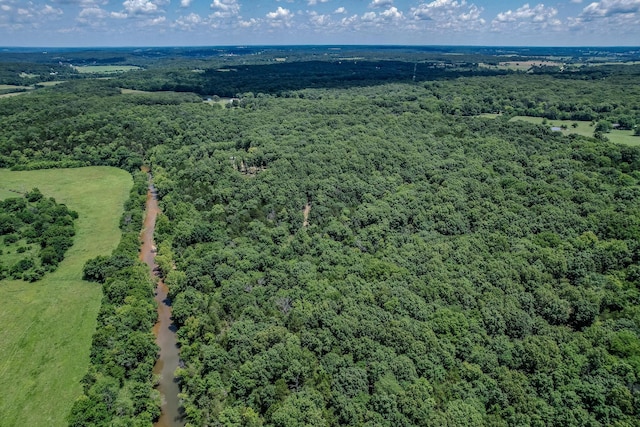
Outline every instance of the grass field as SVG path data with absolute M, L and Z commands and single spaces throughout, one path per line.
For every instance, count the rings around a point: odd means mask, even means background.
M 501 62 L 496 65 L 481 63 L 479 65 L 480 67 L 494 69 L 504 70 L 521 71 L 525 71 L 529 70 L 532 66 L 562 66 L 563 64 L 559 62 L 549 61 L 533 60 L 535 61 L 522 60 L 524 61 L 511 61 Z
M 594 129 L 590 121 L 555 120 L 548 120 L 547 123 L 549 127 L 560 127 L 563 125 L 567 126 L 567 130 L 562 130 L 562 133 L 566 135 L 571 134 L 576 134 L 593 137 Z M 633 131 L 629 130 L 614 130 L 604 135 L 612 142 L 627 145 L 640 145 L 640 136 L 633 136 Z M 519 120 L 542 125 L 543 119 L 538 117 L 516 116 L 511 119 L 511 121 Z M 571 127 L 573 123 L 578 123 L 576 128 Z
M 21 95 L 31 92 L 29 91 L 25 91 L 21 92 L 13 92 L 4 94 L 0 94 L 0 98 L 6 98 Z
M 84 74 L 88 74 L 117 73 L 140 69 L 141 67 L 124 65 L 118 66 L 105 65 L 103 66 L 78 66 L 74 67 L 79 73 Z
M 48 87 L 53 86 L 67 82 L 65 81 L 47 81 L 45 82 L 40 82 L 36 84 L 37 86 Z
M 9 84 L 0 84 L 0 90 L 30 90 L 34 88 L 31 86 L 7 85 Z
M 10 190 L 25 191 L 37 186 L 46 196 L 52 197 L 79 213 L 73 245 L 57 270 L 35 283 L 7 280 L 0 281 L 0 291 L 3 296 L 3 307 L 0 312 L 0 421 L 2 427 L 22 426 L 39 427 L 66 426 L 65 418 L 75 400 L 81 393 L 80 381 L 86 372 L 92 335 L 95 329 L 97 312 L 100 304 L 101 292 L 99 285 L 81 281 L 82 269 L 87 259 L 110 252 L 119 243 L 120 235 L 118 224 L 122 209 L 132 183 L 130 175 L 122 170 L 105 167 L 17 172 L 0 169 L 0 197 L 16 196 Z
M 210 99 L 203 101 L 205 103 L 212 105 L 220 105 L 224 107 L 225 106 L 230 103 L 235 99 L 239 99 L 237 98 L 232 98 L 220 97 L 216 99 L 218 100 Z

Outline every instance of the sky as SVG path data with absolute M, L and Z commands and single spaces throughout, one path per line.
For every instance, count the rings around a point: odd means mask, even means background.
M 485 0 L 236 0 L 0 0 L 0 46 L 92 47 L 131 46 L 209 46 L 338 44 L 546 46 L 640 46 L 640 0 L 564 0 L 547 3 L 528 2 L 520 0 L 489 1 Z

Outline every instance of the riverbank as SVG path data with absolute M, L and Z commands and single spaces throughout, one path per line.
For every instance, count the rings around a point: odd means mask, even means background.
M 155 227 L 155 223 L 159 210 L 157 195 L 150 178 L 150 182 L 146 204 L 146 211 L 141 239 L 142 243 L 140 254 L 140 259 L 148 265 L 152 275 L 156 277 L 157 281 L 155 297 L 158 307 L 158 320 L 153 328 L 153 332 L 156 337 L 156 342 L 160 349 L 160 355 L 154 367 L 153 373 L 159 377 L 157 388 L 161 395 L 162 399 L 161 416 L 155 424 L 156 427 L 182 427 L 184 423 L 180 400 L 178 396 L 180 389 L 174 374 L 179 365 L 179 349 L 177 345 L 176 330 L 171 319 L 171 302 L 168 296 L 168 289 L 158 274 L 157 265 L 155 261 L 156 250 L 153 239 Z

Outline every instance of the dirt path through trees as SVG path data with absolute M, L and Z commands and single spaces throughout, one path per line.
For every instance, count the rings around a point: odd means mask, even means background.
M 311 208 L 311 202 L 308 201 L 304 208 L 303 213 L 303 219 L 304 217 L 303 223 L 303 227 L 305 227 L 305 228 L 309 226 L 309 222 L 308 220 Z

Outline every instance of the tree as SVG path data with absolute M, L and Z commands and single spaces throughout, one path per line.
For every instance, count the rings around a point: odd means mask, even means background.
M 613 127 L 611 122 L 607 120 L 599 120 L 596 125 L 595 128 L 595 132 L 605 133 L 609 133 L 612 129 Z
M 618 121 L 619 129 L 624 130 L 629 130 L 633 129 L 635 125 L 635 121 L 633 117 L 628 115 L 623 115 L 618 118 Z

